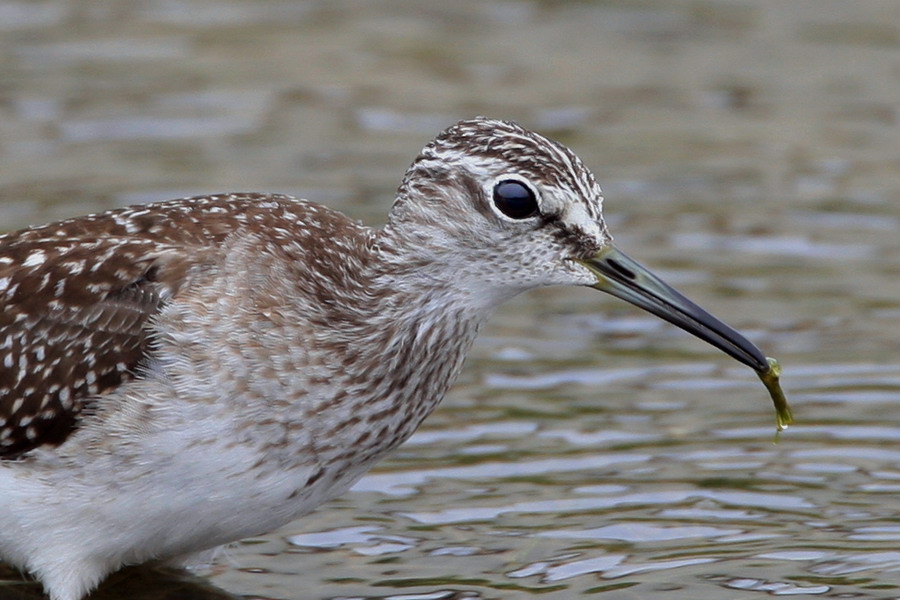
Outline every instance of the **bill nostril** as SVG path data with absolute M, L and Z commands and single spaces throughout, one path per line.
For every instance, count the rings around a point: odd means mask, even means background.
M 630 280 L 635 280 L 637 276 L 634 272 L 626 267 L 615 259 L 611 258 L 607 259 L 607 263 L 618 273 Z

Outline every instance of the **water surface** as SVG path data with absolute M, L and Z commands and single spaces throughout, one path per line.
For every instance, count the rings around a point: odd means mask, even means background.
M 798 422 L 774 444 L 774 417 L 765 391 L 752 373 L 667 324 L 590 290 L 546 289 L 517 299 L 498 312 L 474 350 L 461 381 L 417 435 L 343 497 L 271 535 L 237 544 L 209 571 L 212 584 L 250 598 L 443 600 L 473 598 L 743 599 L 770 596 L 879 599 L 900 597 L 900 163 L 900 13 L 897 3 L 863 0 L 557 2 L 329 2 L 162 0 L 113 3 L 0 2 L 0 221 L 5 230 L 110 207 L 208 192 L 254 190 L 292 193 L 328 204 L 373 225 L 381 222 L 405 168 L 429 137 L 459 118 L 481 114 L 514 119 L 570 144 L 595 171 L 607 194 L 606 211 L 618 244 L 779 358 Z M 111 585 L 101 593 L 125 599 L 131 593 Z M 186 597 L 208 597 L 198 585 Z

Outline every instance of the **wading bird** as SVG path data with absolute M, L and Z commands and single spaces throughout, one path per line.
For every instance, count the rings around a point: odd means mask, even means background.
M 601 213 L 602 193 L 591 172 L 570 149 L 510 122 L 478 118 L 457 123 L 429 142 L 407 171 L 383 229 L 369 229 L 324 206 L 282 195 L 238 194 L 204 196 L 120 209 L 13 232 L 0 239 L 0 558 L 39 578 L 53 600 L 80 600 L 112 570 L 149 560 L 186 561 L 209 548 L 272 531 L 338 495 L 416 430 L 452 384 L 481 325 L 501 303 L 526 290 L 553 285 L 589 286 L 614 294 L 700 337 L 761 374 L 770 366 L 756 347 L 614 247 Z

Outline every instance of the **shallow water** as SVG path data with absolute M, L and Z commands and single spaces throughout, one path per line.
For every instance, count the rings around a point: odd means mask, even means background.
M 417 435 L 343 497 L 272 535 L 240 543 L 213 566 L 211 583 L 250 598 L 379 598 L 435 600 L 470 598 L 753 598 L 771 594 L 876 599 L 900 597 L 900 106 L 900 4 L 876 0 L 706 1 L 373 3 L 260 1 L 0 2 L 0 224 L 6 229 L 110 207 L 197 193 L 251 189 L 292 193 L 328 204 L 375 225 L 382 220 L 403 170 L 430 136 L 457 119 L 476 114 L 513 118 L 571 145 L 595 171 L 607 194 L 606 212 L 618 244 L 780 359 L 797 423 L 775 441 L 774 417 L 766 392 L 749 370 L 666 324 L 591 290 L 548 289 L 517 298 L 497 314 L 475 348 L 460 382 Z M 131 597 L 114 585 L 104 588 L 105 597 Z M 179 597 L 208 597 L 201 586 Z

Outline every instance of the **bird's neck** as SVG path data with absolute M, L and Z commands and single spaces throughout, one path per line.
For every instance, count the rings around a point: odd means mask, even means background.
M 340 401 L 352 404 L 352 409 L 345 412 L 347 423 L 335 427 L 353 438 L 350 445 L 363 460 L 376 459 L 408 438 L 441 400 L 458 375 L 480 327 L 493 311 L 495 304 L 456 286 L 452 274 L 441 276 L 441 266 L 428 262 L 426 254 L 404 243 L 396 243 L 389 231 L 378 234 L 362 283 L 367 287 L 365 306 L 359 306 L 357 314 L 366 315 L 349 330 L 337 354 L 344 356 L 340 369 L 345 374 Z M 334 356 L 334 348 L 327 351 Z
M 494 273 L 496 256 L 474 245 L 462 245 L 444 234 L 445 224 L 395 219 L 375 234 L 373 269 L 373 280 L 391 288 L 392 292 L 411 297 L 417 296 L 437 305 L 460 306 L 486 319 L 499 305 L 526 289 L 516 287 Z

